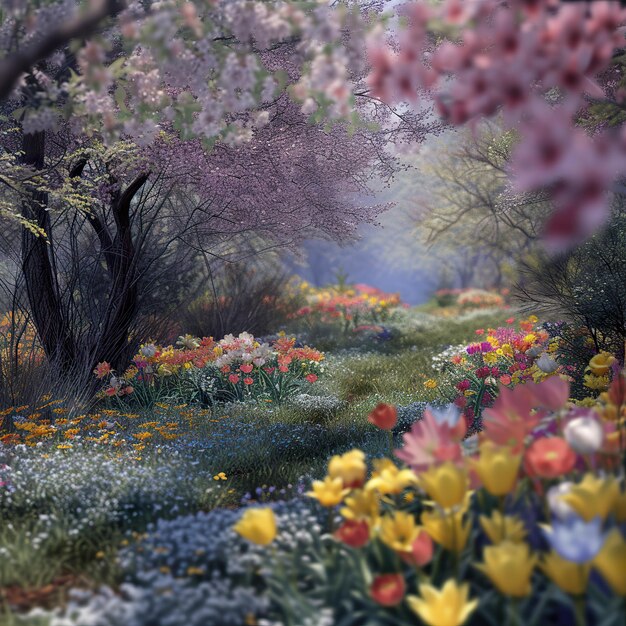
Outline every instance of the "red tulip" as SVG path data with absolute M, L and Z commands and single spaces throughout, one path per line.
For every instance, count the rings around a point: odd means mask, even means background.
M 379 403 L 372 411 L 369 415 L 368 420 L 370 422 L 382 430 L 392 430 L 397 423 L 397 411 L 395 406 L 384 403 Z
M 402 560 L 414 567 L 423 567 L 429 563 L 433 558 L 434 546 L 433 541 L 426 531 L 421 530 L 418 536 L 414 541 L 410 552 L 399 553 Z
M 358 548 L 362 547 L 368 543 L 370 538 L 370 531 L 368 523 L 363 520 L 345 520 L 343 523 L 334 534 L 334 537 L 352 548 Z
M 400 574 L 386 574 L 377 576 L 372 583 L 370 590 L 371 597 L 380 605 L 389 607 L 398 605 L 404 598 L 406 587 L 404 577 Z

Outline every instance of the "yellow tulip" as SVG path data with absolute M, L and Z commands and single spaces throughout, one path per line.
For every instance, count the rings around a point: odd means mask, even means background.
M 567 494 L 560 496 L 562 500 L 587 522 L 591 521 L 595 517 L 600 516 L 603 520 L 609 515 L 616 503 L 620 492 L 618 483 L 614 477 L 600 478 L 591 473 L 587 473 L 579 484 L 574 485 Z
M 333 478 L 327 475 L 323 481 L 315 480 L 312 484 L 313 491 L 307 492 L 307 496 L 317 499 L 320 504 L 325 507 L 332 507 L 341 503 L 350 490 L 343 487 L 343 481 L 339 478 Z
M 512 491 L 517 480 L 522 455 L 513 454 L 510 448 L 497 446 L 489 441 L 481 443 L 479 460 L 470 460 L 471 465 L 478 475 L 483 485 L 488 492 L 496 496 L 504 496 Z
M 419 480 L 419 484 L 436 503 L 443 508 L 447 509 L 463 503 L 467 492 L 468 479 L 466 470 L 459 468 L 451 462 L 447 462 L 439 466 L 432 467 L 420 475 Z
M 275 516 L 273 510 L 269 508 L 251 508 L 246 510 L 238 522 L 234 525 L 233 530 L 246 539 L 258 545 L 268 545 L 274 540 L 277 534 L 277 529 Z
M 586 592 L 590 570 L 590 563 L 578 564 L 567 560 L 558 555 L 555 551 L 552 551 L 545 556 L 540 564 L 541 569 L 561 590 L 572 595 L 581 595 Z
M 603 351 L 593 357 L 589 362 L 588 368 L 595 376 L 604 376 L 608 374 L 613 364 L 616 360 L 614 356 L 607 352 Z
M 593 561 L 593 566 L 598 570 L 615 593 L 621 596 L 626 596 L 626 542 L 618 529 L 613 529 L 609 534 L 602 548 Z
M 493 544 L 498 544 L 507 540 L 516 543 L 520 543 L 524 541 L 527 534 L 526 528 L 521 520 L 515 516 L 503 516 L 498 510 L 493 510 L 491 517 L 483 516 L 479 516 L 480 524 L 483 530 Z
M 328 474 L 333 478 L 341 478 L 345 487 L 358 487 L 362 486 L 365 480 L 367 469 L 365 461 L 365 454 L 360 450 L 354 449 L 344 454 L 333 456 L 329 462 L 328 467 Z
M 414 472 L 409 469 L 399 469 L 393 462 L 388 459 L 382 459 L 374 462 L 375 469 L 370 480 L 366 483 L 365 490 L 374 490 L 383 495 L 394 494 L 399 494 L 408 486 L 417 484 L 418 480 Z
M 515 597 L 525 597 L 531 592 L 531 576 L 537 560 L 537 555 L 531 555 L 528 545 L 524 543 L 517 544 L 510 541 L 506 541 L 496 546 L 489 546 L 484 549 L 484 562 L 474 566 L 488 576 L 496 588 L 504 595 Z
M 381 518 L 379 534 L 380 539 L 388 546 L 395 551 L 402 552 L 411 552 L 414 542 L 420 534 L 420 528 L 416 523 L 415 518 L 411 514 L 400 511 L 395 511 L 392 516 L 385 516 Z
M 613 509 L 613 513 L 618 523 L 622 523 L 626 522 L 626 491 L 622 491 L 620 490 L 614 504 Z
M 411 610 L 424 622 L 429 626 L 462 626 L 478 605 L 478 600 L 468 601 L 469 585 L 465 584 L 458 585 L 454 579 L 449 579 L 440 590 L 429 584 L 421 584 L 419 588 L 420 596 L 407 596 L 407 602 Z
M 445 549 L 459 553 L 463 550 L 467 542 L 470 530 L 470 520 L 462 521 L 466 510 L 462 509 L 460 510 L 446 513 L 442 511 L 423 512 L 421 518 L 422 525 L 431 538 Z
M 372 491 L 359 490 L 355 490 L 345 500 L 345 506 L 340 511 L 341 515 L 346 519 L 355 520 L 367 520 L 371 528 L 375 527 L 378 523 L 380 516 L 380 500 L 378 494 Z

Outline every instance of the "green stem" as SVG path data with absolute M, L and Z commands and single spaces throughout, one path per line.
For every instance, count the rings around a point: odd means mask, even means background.
M 585 616 L 586 610 L 586 599 L 584 595 L 574 597 L 575 621 L 576 626 L 586 626 L 586 620 Z
M 522 623 L 520 619 L 519 612 L 519 599 L 510 597 L 508 599 L 508 603 L 506 619 L 506 626 L 521 626 Z
M 392 430 L 388 430 L 388 440 L 389 448 L 390 458 L 393 458 L 394 450 L 394 439 Z

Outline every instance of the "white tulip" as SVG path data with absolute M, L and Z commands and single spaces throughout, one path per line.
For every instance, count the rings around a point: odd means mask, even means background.
M 567 504 L 563 501 L 562 497 L 569 493 L 574 484 L 574 483 L 567 481 L 551 487 L 546 494 L 548 504 L 553 515 L 561 520 L 564 520 L 576 512 Z
M 579 454 L 585 455 L 594 453 L 602 446 L 604 437 L 604 431 L 601 424 L 595 417 L 587 416 L 583 416 L 572 419 L 568 422 L 563 430 L 564 437 L 572 449 Z

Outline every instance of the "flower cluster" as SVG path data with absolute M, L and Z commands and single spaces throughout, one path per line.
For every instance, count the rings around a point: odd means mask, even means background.
M 380 323 L 386 321 L 393 310 L 402 305 L 399 294 L 390 294 L 365 284 L 345 285 L 340 284 L 321 288 L 315 288 L 303 282 L 301 288 L 306 300 L 306 305 L 300 308 L 293 317 L 304 320 L 309 328 L 321 325 L 341 325 L 344 331 L 363 332 L 371 331 L 374 326 L 380 328 Z
M 501 293 L 475 288 L 470 288 L 466 289 L 441 289 L 435 292 L 435 298 L 439 306 L 446 307 L 458 305 L 461 309 L 466 310 L 489 308 L 503 308 L 507 302 L 505 300 L 506 290 Z
M 314 384 L 323 370 L 324 354 L 307 346 L 297 346 L 296 339 L 280 335 L 271 345 L 257 340 L 250 334 L 245 332 L 236 337 L 229 335 L 217 342 L 210 338 L 201 339 L 188 335 L 180 336 L 176 346 L 161 347 L 151 343 L 143 345 L 133 360 L 133 364 L 121 377 L 113 374 L 107 363 L 98 364 L 94 372 L 99 379 L 111 375 L 102 395 L 118 398 L 132 394 L 132 399 L 144 405 L 150 405 L 163 398 L 211 404 L 219 402 L 253 399 L 279 402 L 295 393 L 303 383 Z
M 448 362 L 443 364 L 442 369 L 450 374 L 454 392 L 454 402 L 463 412 L 469 427 L 480 428 L 482 411 L 492 405 L 498 393 L 499 386 L 509 387 L 528 381 L 539 381 L 549 376 L 561 374 L 564 368 L 558 365 L 558 342 L 550 339 L 548 333 L 543 329 L 536 326 L 538 320 L 534 315 L 527 319 L 519 321 L 516 328 L 514 318 L 509 318 L 505 327 L 482 329 L 475 331 L 480 340 L 465 346 L 461 351 L 453 350 Z
M 624 450 L 626 380 L 621 374 L 607 392 L 604 405 L 582 411 L 568 402 L 569 383 L 557 377 L 508 389 L 503 387 L 494 406 L 486 411 L 485 427 L 474 450 L 461 444 L 467 428 L 453 405 L 445 411 L 428 410 L 404 437 L 404 446 L 394 454 L 408 465 L 399 467 L 391 458 L 374 459 L 371 473 L 364 453 L 357 448 L 329 460 L 327 477 L 314 482 L 308 495 L 333 514 L 338 509 L 342 519 L 338 528 L 330 529 L 338 543 L 349 548 L 352 568 L 371 573 L 358 581 L 368 587 L 354 591 L 370 597 L 378 607 L 391 608 L 408 620 L 412 612 L 430 626 L 465 623 L 471 614 L 487 619 L 506 599 L 513 600 L 507 609 L 519 623 L 546 623 L 555 619 L 555 607 L 537 601 L 536 594 L 545 593 L 547 585 L 557 587 L 561 593 L 553 596 L 558 611 L 575 609 L 578 623 L 591 623 L 611 611 L 621 612 L 621 597 L 626 595 L 626 540 L 622 531 L 626 522 L 626 485 L 620 471 Z M 281 530 L 270 510 L 251 510 L 234 529 L 253 543 L 265 545 L 280 537 Z M 384 429 L 394 426 L 394 407 L 379 405 L 369 419 Z
M 599 78 L 623 46 L 626 15 L 619 2 L 572 2 L 515 0 L 503 4 L 498 0 L 482 0 L 466 3 L 456 0 L 446 0 L 434 6 L 422 2 L 404 6 L 406 28 L 402 30 L 398 45 L 392 48 L 380 39 L 372 45 L 371 56 L 373 67 L 370 82 L 374 92 L 389 102 L 401 100 L 415 102 L 421 90 L 432 91 L 441 117 L 453 124 L 460 125 L 502 112 L 505 125 L 515 130 L 520 139 L 513 153 L 511 166 L 517 191 L 547 190 L 556 208 L 546 227 L 553 247 L 561 248 L 587 236 L 609 216 L 607 191 L 626 168 L 624 135 L 606 127 L 589 135 L 575 123 L 587 97 L 603 103 L 608 111 L 619 110 L 623 99 L 621 83 L 614 99 L 610 93 L 620 79 L 610 79 L 611 89 L 603 89 Z M 433 50 L 433 30 L 439 35 L 439 44 Z

